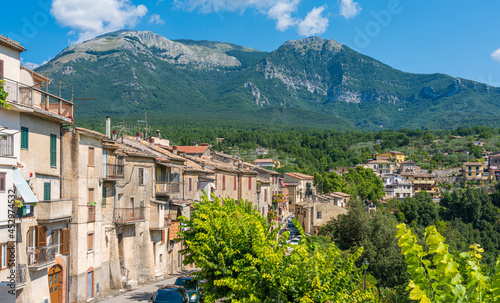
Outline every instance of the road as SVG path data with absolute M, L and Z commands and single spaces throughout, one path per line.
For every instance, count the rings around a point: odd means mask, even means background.
M 92 302 L 108 303 L 135 302 L 151 302 L 151 297 L 158 287 L 168 284 L 173 284 L 178 276 L 183 275 L 187 275 L 193 270 L 186 270 L 177 275 L 172 275 L 163 280 L 153 281 L 147 284 L 143 285 L 136 289 L 131 291 L 116 291 L 111 294 L 103 295 L 103 298 L 100 298 Z

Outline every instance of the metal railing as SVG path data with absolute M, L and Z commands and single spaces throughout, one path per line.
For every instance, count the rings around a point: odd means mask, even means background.
M 96 214 L 96 206 L 94 205 L 88 205 L 88 217 L 87 222 L 95 222 Z
M 180 183 L 178 182 L 157 182 L 156 185 L 156 193 L 167 193 L 165 194 L 179 193 L 180 191 Z
M 115 179 L 123 179 L 124 177 L 124 165 L 120 164 L 106 164 L 104 168 L 104 178 Z
M 16 284 L 23 284 L 27 282 L 27 265 L 25 264 L 18 264 L 16 267 Z
M 115 211 L 115 222 L 120 223 L 127 222 L 144 220 L 145 218 L 145 207 L 136 207 L 134 208 L 116 208 Z
M 39 247 L 29 247 L 27 248 L 28 260 L 28 265 L 36 265 L 40 266 L 51 262 L 55 260 L 56 246 L 59 244 L 50 244 L 50 245 Z
M 33 108 L 37 108 L 69 118 L 73 118 L 73 103 L 62 98 L 43 91 L 40 89 L 27 85 L 11 79 L 0 77 L 0 79 L 4 80 L 4 89 L 8 94 L 6 100 L 10 102 Z
M 0 135 L 0 156 L 14 156 L 14 136 L 10 135 Z

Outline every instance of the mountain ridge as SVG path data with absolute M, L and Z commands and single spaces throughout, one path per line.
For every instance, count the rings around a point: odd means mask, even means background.
M 161 116 L 162 111 L 175 113 L 187 118 L 193 113 L 195 119 L 204 112 L 213 115 L 213 119 L 224 119 L 218 112 L 233 111 L 256 125 L 266 124 L 270 117 L 260 114 L 264 108 L 280 108 L 282 113 L 294 107 L 294 115 L 302 111 L 304 117 L 318 115 L 331 117 L 331 122 L 322 120 L 325 124 L 317 127 L 373 130 L 389 128 L 450 128 L 484 122 L 490 126 L 500 125 L 495 119 L 500 116 L 500 89 L 473 81 L 441 74 L 414 74 L 395 69 L 375 59 L 356 52 L 347 46 L 330 39 L 315 37 L 287 41 L 273 52 L 264 52 L 236 44 L 206 40 L 198 41 L 183 39 L 171 40 L 151 32 L 123 30 L 106 34 L 65 49 L 50 61 L 35 70 L 77 85 L 77 93 L 99 97 L 101 107 L 97 108 L 84 104 L 77 117 L 82 119 L 113 114 L 129 118 L 147 110 Z M 312 119 L 288 121 L 290 126 L 300 126 L 307 123 L 318 124 Z M 456 117 L 464 117 L 463 123 Z

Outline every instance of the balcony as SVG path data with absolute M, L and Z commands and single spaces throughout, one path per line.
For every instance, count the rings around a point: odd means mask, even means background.
M 64 99 L 43 91 L 39 89 L 7 78 L 3 78 L 4 82 L 4 89 L 8 94 L 6 100 L 11 103 L 23 106 L 32 109 L 36 112 L 47 114 L 59 118 L 66 118 L 72 120 L 73 118 L 73 103 Z
M 27 282 L 27 265 L 25 264 L 18 264 L 16 267 L 16 289 L 20 289 L 25 287 Z
M 36 215 L 39 223 L 48 223 L 65 220 L 69 220 L 72 215 L 72 199 L 61 199 L 63 200 L 41 201 L 37 204 L 37 210 Z
M 4 134 L 0 134 L 0 157 L 10 157 L 14 156 L 14 137 L 11 135 Z
M 119 179 L 123 179 L 124 177 L 124 165 L 120 164 L 106 164 L 103 169 L 104 169 L 104 179 L 113 180 Z
M 134 208 L 116 208 L 115 211 L 115 223 L 118 224 L 131 224 L 135 223 L 139 221 L 144 221 L 145 219 L 145 207 L 136 207 Z
M 55 264 L 55 257 L 57 246 L 60 244 L 50 244 L 50 245 L 39 247 L 27 247 L 28 261 L 28 266 L 29 270 L 40 270 L 46 268 Z
M 171 194 L 175 194 L 180 193 L 180 183 L 178 182 L 157 182 L 156 185 L 156 194 L 167 194 L 165 195 Z
M 88 215 L 87 222 L 95 222 L 96 218 L 96 206 L 94 205 L 88 205 Z

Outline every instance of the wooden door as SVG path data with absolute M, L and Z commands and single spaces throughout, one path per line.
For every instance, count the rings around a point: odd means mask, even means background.
M 62 271 L 60 267 L 58 266 L 54 266 L 49 270 L 48 274 L 49 290 L 51 301 L 51 303 L 59 303 L 60 301 L 60 294 L 62 293 L 61 289 L 62 281 L 61 283 L 62 277 Z
M 87 300 L 89 300 L 93 298 L 94 291 L 93 290 L 93 271 L 91 271 L 87 273 Z

